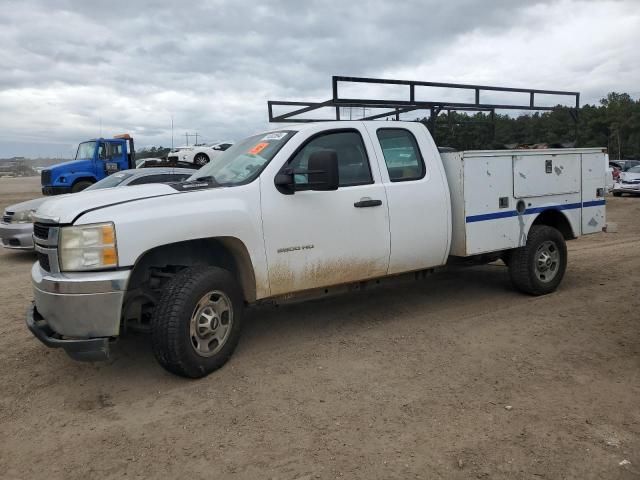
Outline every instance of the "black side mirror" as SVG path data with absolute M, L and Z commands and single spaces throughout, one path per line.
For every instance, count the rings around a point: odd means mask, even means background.
M 322 150 L 311 154 L 308 161 L 308 181 L 307 185 L 310 190 L 326 191 L 337 190 L 339 185 L 338 159 L 336 150 Z
M 292 194 L 296 191 L 310 190 L 319 191 L 326 191 L 337 190 L 339 186 L 339 181 L 338 160 L 336 151 L 332 150 L 321 150 L 311 154 L 308 160 L 308 169 L 301 169 L 285 168 L 275 176 L 275 184 L 279 191 L 284 194 Z M 301 184 L 295 184 L 295 175 L 307 175 L 307 183 Z

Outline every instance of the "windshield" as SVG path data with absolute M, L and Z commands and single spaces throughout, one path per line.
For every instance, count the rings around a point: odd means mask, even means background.
M 94 154 L 96 143 L 95 141 L 80 143 L 78 147 L 77 153 L 75 158 L 76 160 L 81 159 L 92 159 L 94 156 Z
M 283 131 L 285 130 L 252 136 L 232 146 L 195 173 L 189 180 L 196 180 L 211 177 L 219 184 L 229 186 L 247 183 L 253 180 L 284 145 L 295 133 L 295 131 Z
M 637 165 L 632 167 L 627 170 L 627 173 L 640 173 L 640 165 Z
M 87 190 L 95 190 L 99 189 L 116 187 L 126 180 L 134 175 L 134 173 L 130 173 L 118 172 L 120 173 L 115 173 L 97 182 L 86 189 Z

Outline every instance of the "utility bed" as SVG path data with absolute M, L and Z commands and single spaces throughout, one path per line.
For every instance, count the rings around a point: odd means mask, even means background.
M 468 256 L 521 247 L 526 243 L 526 233 L 537 214 L 544 211 L 563 211 L 569 219 L 572 231 L 564 233 L 571 238 L 599 231 L 605 226 L 604 174 L 606 167 L 606 152 L 600 148 L 583 148 L 577 149 L 495 150 L 441 153 L 450 191 L 452 210 L 452 235 L 451 256 Z

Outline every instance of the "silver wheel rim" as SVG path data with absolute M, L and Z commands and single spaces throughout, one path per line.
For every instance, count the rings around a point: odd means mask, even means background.
M 203 165 L 207 163 L 206 157 L 205 157 L 202 155 L 197 155 L 194 160 L 194 162 L 198 165 Z
M 560 252 L 555 242 L 548 240 L 541 244 L 536 251 L 535 258 L 535 274 L 539 281 L 546 283 L 550 282 L 557 276 L 560 266 Z
M 233 311 L 232 304 L 228 296 L 224 293 L 217 290 L 213 290 L 204 295 L 199 301 L 194 309 L 190 323 L 190 338 L 191 344 L 197 354 L 204 357 L 211 357 L 220 351 L 226 342 L 230 334 L 233 321 Z

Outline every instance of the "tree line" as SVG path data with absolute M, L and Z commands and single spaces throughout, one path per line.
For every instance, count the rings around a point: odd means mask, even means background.
M 459 150 L 512 148 L 517 145 L 546 144 L 550 146 L 607 147 L 611 159 L 640 159 L 640 100 L 633 100 L 629 94 L 612 92 L 599 101 L 599 105 L 584 105 L 578 110 L 577 137 L 575 123 L 567 107 L 559 107 L 551 111 L 515 117 L 496 113 L 493 122 L 489 113 L 480 113 L 470 114 L 462 112 L 441 113 L 437 118 L 435 131 L 436 143 L 440 146 L 449 146 Z M 423 118 L 418 120 L 430 126 L 429 118 Z

